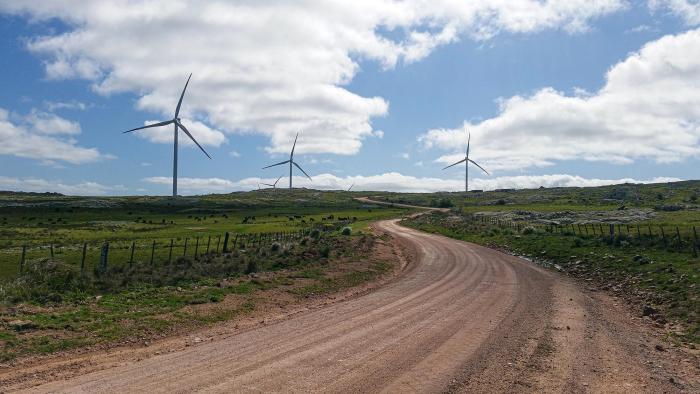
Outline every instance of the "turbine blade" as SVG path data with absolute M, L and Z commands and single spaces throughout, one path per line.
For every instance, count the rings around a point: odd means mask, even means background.
M 297 167 L 300 171 L 306 175 L 308 179 L 312 180 L 312 178 L 299 166 L 296 162 L 292 162 L 293 165 Z
M 485 169 L 475 162 L 473 160 L 469 159 L 468 158 L 469 162 L 470 162 L 475 165 L 488 175 L 490 175 Z
M 280 165 L 288 163 L 291 160 L 285 160 L 285 161 L 278 163 L 267 166 L 262 168 L 263 169 L 264 169 Z
M 283 175 L 279 177 L 274 183 L 275 186 L 283 176 Z
M 291 152 L 290 159 L 294 159 L 293 158 L 295 147 L 299 133 L 297 133 L 294 141 L 293 147 Z
M 184 96 L 186 90 L 190 79 L 192 75 L 193 74 L 190 74 L 184 87 L 178 102 L 175 113 L 175 118 L 177 118 L 179 114 L 181 106 Z
M 468 144 L 466 154 L 466 158 L 470 157 L 469 156 L 470 146 L 470 131 L 468 134 Z
M 464 158 L 466 159 L 463 159 L 457 162 L 443 168 L 443 170 L 454 166 L 466 161 L 468 159 Z
M 204 149 L 195 139 L 182 123 L 178 122 L 175 122 L 200 149 L 208 158 L 212 159 L 211 157 Z
M 165 121 L 148 125 L 141 127 L 140 127 L 125 131 L 122 133 L 128 133 L 133 131 L 145 129 L 147 128 L 158 127 L 170 124 L 174 122 L 174 120 L 168 120 L 170 121 Z

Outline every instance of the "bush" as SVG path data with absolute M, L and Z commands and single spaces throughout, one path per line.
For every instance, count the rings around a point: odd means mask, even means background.
M 246 267 L 245 274 L 249 274 L 258 272 L 259 268 L 256 261 L 254 260 L 250 260 L 247 265 Z
M 323 245 L 320 249 L 319 251 L 320 255 L 324 258 L 328 258 L 330 255 L 330 247 L 327 245 Z
M 318 239 L 320 236 L 320 231 L 317 229 L 315 229 L 311 231 L 310 236 L 315 239 Z
M 583 246 L 583 240 L 581 238 L 577 237 L 574 239 L 573 246 L 575 247 L 579 247 Z
M 271 246 L 270 250 L 274 252 L 278 251 L 280 248 L 280 244 L 276 242 L 274 242 Z
M 351 229 L 350 227 L 344 227 L 342 230 L 342 235 L 348 236 L 351 235 L 352 230 Z
M 82 290 L 86 285 L 75 268 L 60 261 L 45 259 L 41 259 L 29 262 L 26 266 L 25 271 L 16 280 L 0 288 L 0 299 L 14 303 L 15 302 L 30 300 L 40 302 L 61 302 L 63 297 L 60 294 Z
M 535 233 L 536 231 L 534 227 L 532 226 L 527 226 L 523 228 L 521 232 L 524 235 L 531 235 Z

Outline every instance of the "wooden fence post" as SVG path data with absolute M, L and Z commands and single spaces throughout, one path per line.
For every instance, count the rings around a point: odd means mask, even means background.
M 153 240 L 152 247 L 150 262 L 151 266 L 153 266 L 154 262 L 154 256 L 155 252 L 156 242 L 157 241 Z
M 109 243 L 105 242 L 102 247 L 101 251 L 99 267 L 99 272 L 103 273 L 107 270 L 108 264 Z
M 693 255 L 694 257 L 698 257 L 697 248 L 697 234 L 695 226 L 693 226 L 693 243 L 692 241 L 693 247 Z
M 22 247 L 22 251 L 20 261 L 19 270 L 20 274 L 23 273 L 24 264 L 26 255 L 26 245 L 23 245 Z
M 172 258 L 172 254 L 174 241 L 175 240 L 171 239 L 169 250 L 168 262 L 170 263 Z
M 221 237 L 220 234 L 217 238 L 216 253 L 219 253 L 220 241 L 221 241 Z
M 84 277 L 84 273 L 85 263 L 86 257 L 87 243 L 84 243 L 83 246 L 82 253 L 82 257 L 80 267 L 80 271 L 81 277 Z
M 54 251 L 53 244 L 50 244 L 50 257 L 52 261 L 54 258 Z
M 664 245 L 666 246 L 667 244 L 667 242 L 665 234 L 663 227 L 664 226 L 659 226 L 661 230 L 662 237 Z
M 639 225 L 637 223 L 637 225 L 636 228 L 637 226 L 638 239 L 641 239 L 641 233 Z
M 208 255 L 210 250 L 211 236 L 208 236 L 208 240 L 206 250 L 206 254 Z
M 185 240 L 184 244 L 183 257 L 185 257 L 187 253 L 187 247 L 188 241 L 188 237 L 186 237 Z
M 239 234 L 236 234 L 235 238 L 234 238 L 232 250 L 236 250 L 238 246 L 238 242 Z
M 196 237 L 196 243 L 194 257 L 195 260 L 198 259 L 198 251 L 199 241 L 199 237 Z
M 676 226 L 676 231 L 677 237 L 679 248 L 682 248 L 682 241 L 678 226 Z
M 227 253 L 228 242 L 229 238 L 229 233 L 227 232 L 225 232 L 222 253 Z
M 610 242 L 613 243 L 614 243 L 614 234 L 615 236 L 614 229 L 614 224 L 609 224 L 610 238 Z
M 133 265 L 133 261 L 135 249 L 135 241 L 132 241 L 130 257 L 129 263 L 130 267 Z

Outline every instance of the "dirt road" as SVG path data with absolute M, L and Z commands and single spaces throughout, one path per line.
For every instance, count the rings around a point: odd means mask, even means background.
M 369 294 L 307 312 L 226 338 L 137 361 L 127 362 L 66 380 L 53 381 L 30 390 L 34 392 L 241 392 L 445 392 L 618 392 L 633 393 L 692 392 L 697 389 L 697 366 L 673 350 L 656 351 L 657 340 L 643 332 L 640 324 L 629 321 L 629 316 L 602 299 L 582 291 L 567 280 L 523 260 L 482 247 L 404 228 L 393 221 L 380 222 L 377 228 L 393 235 L 415 258 L 396 279 Z

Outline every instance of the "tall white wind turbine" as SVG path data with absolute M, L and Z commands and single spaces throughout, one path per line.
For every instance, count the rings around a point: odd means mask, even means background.
M 174 126 L 174 143 L 173 166 L 173 197 L 177 197 L 177 182 L 178 160 L 178 130 L 181 129 L 200 149 L 210 160 L 212 158 L 195 139 L 185 126 L 181 123 L 181 119 L 179 117 L 180 108 L 190 79 L 192 75 L 191 73 L 184 87 L 176 107 L 174 118 L 170 120 L 128 130 L 122 133 L 128 133 L 139 130 L 173 124 Z
M 264 167 L 262 168 L 265 169 L 272 167 L 289 163 L 289 188 L 292 189 L 292 174 L 293 166 L 296 166 L 308 179 L 312 180 L 310 176 L 293 160 L 294 153 L 295 147 L 299 133 L 297 133 L 294 142 L 291 152 L 289 160 L 288 160 Z
M 443 168 L 443 170 L 454 166 L 464 162 L 465 164 L 465 192 L 468 192 L 469 166 L 470 162 L 476 166 L 488 175 L 490 175 L 487 171 L 473 160 L 469 158 L 470 144 L 470 132 L 468 135 L 468 143 L 465 158 L 457 162 Z

